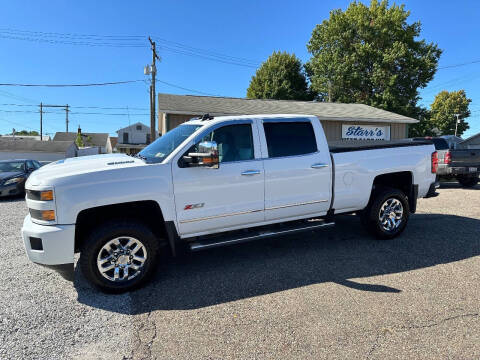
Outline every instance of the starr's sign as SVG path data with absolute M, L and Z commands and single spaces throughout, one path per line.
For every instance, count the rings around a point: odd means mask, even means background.
M 361 125 L 347 124 L 349 125 L 342 124 L 342 139 L 351 139 L 374 140 L 390 140 L 390 126 L 377 126 Z

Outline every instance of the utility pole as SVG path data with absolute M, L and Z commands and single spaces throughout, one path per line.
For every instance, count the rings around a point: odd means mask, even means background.
M 459 113 L 453 115 L 457 116 L 456 117 L 456 121 L 455 132 L 455 136 L 457 136 L 458 123 L 460 122 L 459 117 L 462 114 L 457 114 Z
M 55 108 L 64 108 L 66 112 L 66 132 L 68 132 L 68 127 L 69 121 L 68 117 L 69 109 L 69 105 L 49 105 L 41 103 L 40 104 L 40 140 L 42 140 L 42 136 L 43 116 L 43 109 L 44 107 Z
M 43 124 L 43 105 L 44 104 L 40 103 L 40 139 L 42 142 L 43 138 L 42 132 Z
M 68 120 L 69 105 L 67 104 L 65 108 L 66 114 L 66 131 L 68 134 L 69 119 Z
M 157 58 L 160 62 L 160 58 L 156 52 L 156 43 L 149 37 L 149 41 L 151 45 L 152 55 L 152 63 L 150 71 L 152 77 L 151 82 L 150 90 L 151 112 L 151 116 L 150 127 L 151 131 L 150 140 L 152 143 L 155 139 L 156 135 L 156 117 L 155 119 L 156 111 L 156 93 L 155 89 L 156 75 L 156 62 Z

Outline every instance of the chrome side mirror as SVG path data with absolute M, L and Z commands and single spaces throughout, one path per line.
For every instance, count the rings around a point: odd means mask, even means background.
M 219 160 L 218 147 L 216 141 L 205 141 L 198 144 L 198 152 L 194 153 L 189 153 L 185 156 L 183 156 L 183 160 L 185 164 L 189 167 L 198 167 L 219 168 Z

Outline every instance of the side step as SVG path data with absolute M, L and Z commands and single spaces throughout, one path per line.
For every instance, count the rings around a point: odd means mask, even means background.
M 257 230 L 250 230 L 247 234 L 245 233 L 230 235 L 225 235 L 224 237 L 208 238 L 194 241 L 189 244 L 191 251 L 198 251 L 212 248 L 237 244 L 250 241 L 283 235 L 291 234 L 318 229 L 324 227 L 333 226 L 335 222 L 327 222 L 321 219 L 316 219 L 306 222 L 297 222 L 290 224 L 286 224 L 280 228 L 276 229 L 267 229 L 265 228 Z

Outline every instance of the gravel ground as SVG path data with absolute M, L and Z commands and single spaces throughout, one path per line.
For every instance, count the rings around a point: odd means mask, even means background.
M 120 296 L 104 295 L 92 289 L 78 271 L 73 286 L 52 271 L 28 262 L 18 233 L 26 210 L 23 199 L 0 200 L 0 274 L 0 359 L 49 359 L 66 358 L 89 359 L 156 358 L 163 359 L 338 358 L 401 359 L 480 358 L 480 187 L 466 191 L 455 184 L 443 184 L 438 198 L 420 200 L 417 214 L 413 215 L 404 235 L 392 241 L 374 241 L 364 232 L 355 216 L 339 217 L 335 228 L 297 236 L 269 240 L 199 253 L 161 265 L 153 282 L 141 290 Z

